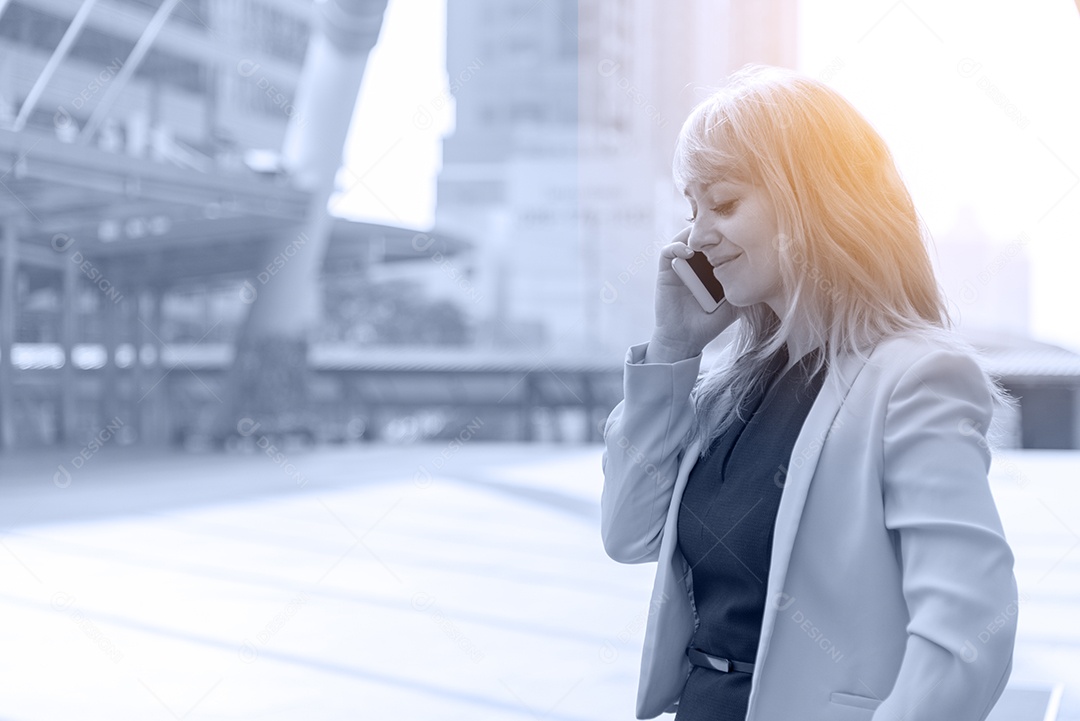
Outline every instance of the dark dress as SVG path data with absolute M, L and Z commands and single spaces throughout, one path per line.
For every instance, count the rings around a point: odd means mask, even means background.
M 678 515 L 678 546 L 690 566 L 699 625 L 690 645 L 712 655 L 754 663 L 763 615 L 775 520 L 794 443 L 823 382 L 825 368 L 810 379 L 808 366 L 818 351 L 806 355 L 783 375 L 779 375 L 789 359 L 783 349 L 769 362 L 766 387 L 750 394 L 743 406 L 742 420 L 738 419 L 711 444 L 709 454 L 691 469 Z M 693 665 L 679 703 L 676 721 L 745 721 L 752 676 L 742 672 L 724 672 Z

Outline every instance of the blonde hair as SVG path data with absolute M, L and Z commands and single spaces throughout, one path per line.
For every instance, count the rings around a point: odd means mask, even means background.
M 767 362 L 784 347 L 794 326 L 811 330 L 811 346 L 824 348 L 809 369 L 812 375 L 826 365 L 837 369 L 839 355 L 853 353 L 867 359 L 875 344 L 888 336 L 911 333 L 933 336 L 945 344 L 975 355 L 974 349 L 951 332 L 951 322 L 926 249 L 923 229 L 908 191 L 882 138 L 848 101 L 820 81 L 785 70 L 751 64 L 733 75 L 728 84 L 694 107 L 679 133 L 672 168 L 675 182 L 682 188 L 695 180 L 708 183 L 727 175 L 762 187 L 777 213 L 779 271 L 790 301 L 780 316 L 764 303 L 738 309 L 741 320 L 730 348 L 730 358 L 701 377 L 693 392 L 696 420 L 690 436 L 702 440 L 702 453 L 735 419 L 744 400 L 763 382 Z M 992 393 L 1000 402 L 1009 403 L 1006 393 L 983 371 Z

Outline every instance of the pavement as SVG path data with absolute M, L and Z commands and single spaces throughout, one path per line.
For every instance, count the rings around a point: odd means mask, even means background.
M 0 611 L 0 721 L 204 719 L 287 720 L 386 719 L 549 719 L 557 721 L 632 720 L 640 654 L 654 565 L 620 565 L 606 557 L 599 537 L 600 447 L 596 445 L 488 444 L 463 438 L 447 443 L 357 446 L 225 455 L 195 455 L 114 447 L 50 450 L 0 457 Z M 1063 683 L 1059 720 L 1080 721 L 1080 452 L 1014 451 L 997 455 L 990 483 L 1016 556 L 1020 598 L 1019 627 L 1011 686 L 1020 689 Z

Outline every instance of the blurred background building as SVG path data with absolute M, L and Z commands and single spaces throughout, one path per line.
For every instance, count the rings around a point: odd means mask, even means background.
M 657 251 L 685 223 L 686 203 L 670 180 L 670 157 L 682 119 L 697 100 L 747 61 L 797 67 L 835 85 L 877 122 L 894 149 L 914 136 L 920 154 L 900 159 L 914 180 L 975 168 L 967 180 L 1000 168 L 1020 179 L 1006 188 L 911 186 L 939 210 L 932 253 L 955 318 L 1022 404 L 1018 415 L 1001 415 L 1000 444 L 1030 448 L 1080 448 L 1080 356 L 1047 343 L 1045 254 L 1076 234 L 1072 170 L 1076 116 L 1020 95 L 1043 82 L 1063 97 L 1076 34 L 1046 8 L 1063 4 L 1076 28 L 1072 1 L 1020 4 L 763 0 L 686 0 L 675 7 L 637 0 L 91 0 L 0 0 L 0 458 L 6 503 L 0 505 L 0 598 L 4 719 L 151 718 L 339 719 L 366 712 L 406 719 L 630 719 L 652 570 L 611 563 L 600 540 L 601 424 L 622 395 L 623 353 L 650 334 Z M 1077 453 L 997 453 L 987 478 L 1015 554 L 1020 597 L 979 633 L 981 643 L 1022 606 L 1012 677 L 990 720 L 1080 721 L 1080 639 L 1074 629 L 1078 582 Z M 944 158 L 942 147 L 974 142 L 980 123 L 1006 126 L 983 137 L 1013 141 L 1031 119 L 1040 133 L 1026 150 L 1006 141 Z M 441 27 L 445 5 L 446 58 L 429 38 L 390 34 L 405 50 L 380 67 L 388 29 Z M 437 208 L 417 223 L 394 202 L 391 185 L 399 181 L 412 200 L 437 183 Z M 442 148 L 442 167 L 408 168 L 406 150 L 421 128 Z M 1006 195 L 1031 233 L 1003 235 L 985 207 Z M 446 82 L 413 105 L 407 64 L 431 66 Z M 382 210 L 350 221 L 326 211 L 344 212 L 358 187 Z M 377 76 L 406 105 L 364 101 L 365 84 Z M 442 109 L 457 115 L 453 132 L 436 139 Z M 349 166 L 361 146 L 380 168 Z M 1039 128 L 1039 109 L 1068 126 Z M 957 109 L 971 111 L 961 134 L 953 124 Z M 970 107 L 933 93 L 971 94 Z M 555 441 L 563 444 L 477 443 L 473 440 Z M 912 105 L 928 127 L 908 129 Z M 1054 257 L 1071 283 L 1075 265 Z M 378 139 L 373 116 L 392 129 Z
M 4 159 L 0 211 L 3 227 L 3 275 L 0 281 L 0 433 L 5 448 L 86 440 L 111 421 L 121 442 L 182 440 L 209 422 L 227 389 L 226 371 L 250 307 L 277 282 L 283 263 L 303 248 L 311 193 L 283 167 L 282 150 L 290 126 L 301 134 L 318 119 L 301 117 L 296 97 L 316 13 L 305 0 L 255 0 L 225 3 L 56 0 L 0 3 L 0 157 Z M 421 259 L 416 248 L 452 257 L 466 244 L 430 231 L 420 244 L 412 230 L 334 219 L 324 255 L 326 312 L 313 337 L 328 342 L 394 343 L 403 335 L 433 344 L 465 342 L 468 332 L 460 313 L 427 299 L 420 286 L 369 278 L 371 267 Z M 361 434 L 362 422 L 339 403 L 329 436 Z M 283 230 L 293 243 L 266 262 L 268 243 Z M 368 29 L 372 44 L 380 28 Z
M 651 313 L 656 251 L 663 240 L 678 231 L 686 203 L 670 181 L 670 155 L 683 118 L 707 86 L 719 86 L 730 72 L 750 60 L 788 66 L 796 64 L 795 0 L 724 4 L 694 1 L 674 11 L 639 0 L 544 2 L 530 12 L 531 2 L 474 1 L 447 4 L 447 68 L 456 101 L 457 129 L 444 143 L 443 165 L 439 177 L 437 215 L 439 225 L 477 238 L 484 258 L 478 271 L 487 301 L 475 314 L 487 342 L 567 351 L 571 349 L 620 357 L 628 344 L 640 341 Z M 686 85 L 670 83 L 672 77 L 686 79 Z
M 798 32 L 796 0 L 720 4 L 696 0 L 675 13 L 647 2 L 460 0 L 448 2 L 446 73 L 456 112 L 455 131 L 444 140 L 434 227 L 427 230 L 327 218 L 325 227 L 310 225 L 326 204 L 289 159 L 298 139 L 319 137 L 324 118 L 302 87 L 312 39 L 344 22 L 320 16 L 307 0 L 186 1 L 166 0 L 14 0 L 0 4 L 0 259 L 0 441 L 5 447 L 84 442 L 112 423 L 121 442 L 182 443 L 192 447 L 244 442 L 235 424 L 255 411 L 237 407 L 230 394 L 248 375 L 236 352 L 260 306 L 264 331 L 314 292 L 320 311 L 302 352 L 248 350 L 256 358 L 284 357 L 256 390 L 301 384 L 303 398 L 261 410 L 268 425 L 305 442 L 370 438 L 405 440 L 455 433 L 479 414 L 500 420 L 484 425 L 482 438 L 598 439 L 600 423 L 621 395 L 621 360 L 627 346 L 649 337 L 657 250 L 684 224 L 685 202 L 670 181 L 670 156 L 682 120 L 695 102 L 747 61 L 795 67 Z M 989 351 L 994 370 L 1021 399 L 1022 414 L 1002 419 L 1007 443 L 1031 447 L 1080 447 L 1080 356 L 1030 339 L 1026 240 L 990 238 L 969 214 L 960 214 L 954 232 L 937 239 L 935 263 L 963 330 Z M 377 40 L 384 2 L 345 2 L 368 18 L 343 35 Z M 296 276 L 294 256 L 317 256 L 318 278 Z M 350 111 L 338 97 L 333 113 Z M 305 371 L 289 381 L 291 366 Z
M 447 69 L 456 103 L 456 131 L 445 141 L 436 212 L 438 224 L 477 243 L 475 285 L 482 290 L 483 302 L 470 305 L 479 344 L 497 348 L 530 348 L 559 356 L 581 354 L 618 361 L 628 346 L 647 339 L 651 322 L 657 250 L 685 223 L 686 204 L 670 180 L 671 152 L 683 118 L 708 89 L 721 85 L 728 74 L 748 62 L 796 67 L 797 2 L 725 3 L 695 2 L 677 12 L 640 1 L 601 2 L 517 3 L 477 0 L 448 4 Z M 959 216 L 956 229 L 936 244 L 936 266 L 960 328 L 979 346 L 989 350 L 993 367 L 1028 410 L 1023 417 L 1002 417 L 1002 443 L 1032 447 L 1080 447 L 1080 355 L 1029 339 L 1029 284 L 1024 237 L 1005 244 L 977 226 L 970 211 Z

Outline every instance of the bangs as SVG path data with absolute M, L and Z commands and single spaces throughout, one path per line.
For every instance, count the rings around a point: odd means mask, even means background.
M 731 117 L 723 100 L 714 96 L 695 107 L 685 122 L 677 139 L 672 166 L 673 180 L 683 190 L 693 181 L 700 181 L 707 184 L 724 179 L 740 182 L 749 182 L 752 177 L 749 159 L 751 154 L 737 142 Z

